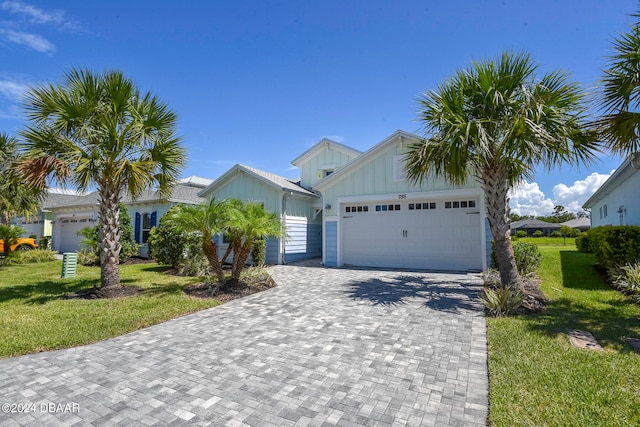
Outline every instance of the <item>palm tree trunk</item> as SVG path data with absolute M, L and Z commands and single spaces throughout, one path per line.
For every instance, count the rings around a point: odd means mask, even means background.
M 504 286 L 510 285 L 518 288 L 522 288 L 522 283 L 518 272 L 510 237 L 510 226 L 508 202 L 508 187 L 505 173 L 499 167 L 491 170 L 485 170 L 482 177 L 483 185 L 487 208 L 487 215 L 495 246 L 496 256 L 502 284 Z
M 118 189 L 108 185 L 101 185 L 98 190 L 100 199 L 99 204 L 100 217 L 99 222 L 101 281 L 101 287 L 113 287 L 120 286 L 119 255 L 121 249 L 120 240 L 120 227 L 119 223 L 120 209 L 119 205 L 120 199 L 120 193 Z
M 251 246 L 250 242 L 249 244 L 245 243 L 236 250 L 234 247 L 234 253 L 232 271 L 232 282 L 237 283 L 240 279 L 240 277 L 250 253 Z
M 218 281 L 222 283 L 224 280 L 224 273 L 218 255 L 218 248 L 216 244 L 213 240 L 211 236 L 205 236 L 203 239 L 203 250 L 206 257 L 210 265 L 214 271 L 217 277 Z

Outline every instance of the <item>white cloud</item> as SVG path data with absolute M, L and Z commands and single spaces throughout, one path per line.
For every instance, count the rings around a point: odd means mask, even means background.
M 577 212 L 581 210 L 583 204 L 609 177 L 614 171 L 608 174 L 593 173 L 583 180 L 575 181 L 570 187 L 562 183 L 554 186 L 553 191 L 554 200 L 556 204 L 564 206 L 568 211 Z
M 64 24 L 65 20 L 64 17 L 65 15 L 63 11 L 56 10 L 48 12 L 33 6 L 17 1 L 5 1 L 0 4 L 0 8 L 14 14 L 18 14 L 25 15 L 29 20 L 29 22 L 36 24 L 54 24 L 59 25 Z
M 20 101 L 22 96 L 26 91 L 29 85 L 13 80 L 8 80 L 0 79 L 0 97 L 2 97 L 14 101 Z
M 512 212 L 521 215 L 535 215 L 533 216 L 547 215 L 553 211 L 554 203 L 551 199 L 546 198 L 545 194 L 541 191 L 537 183 L 529 183 L 525 181 L 520 185 L 511 191 L 509 196 L 511 200 L 509 204 Z
M 50 41 L 38 33 L 32 28 L 37 25 L 43 25 L 54 29 L 58 31 L 84 31 L 80 25 L 67 17 L 64 11 L 58 10 L 53 10 L 47 11 L 19 1 L 7 1 L 0 2 L 0 11 L 5 11 L 14 16 L 9 20 L 4 20 L 0 21 L 0 40 L 2 40 L 24 46 L 39 52 L 48 53 L 53 53 L 56 49 L 55 45 Z
M 2 29 L 0 32 L 0 38 L 1 38 L 7 41 L 26 46 L 32 49 L 40 52 L 49 53 L 55 51 L 55 46 L 45 38 L 36 34 L 35 34 L 7 29 Z
M 515 189 L 510 192 L 510 203 L 511 211 L 520 215 L 525 215 L 542 216 L 549 215 L 553 212 L 553 208 L 558 205 L 564 206 L 567 211 L 576 213 L 582 211 L 582 206 L 587 199 L 603 184 L 614 171 L 608 174 L 593 173 L 583 180 L 578 180 L 569 186 L 563 183 L 555 185 L 553 189 L 553 199 L 546 196 L 535 182 L 531 183 L 525 182 Z

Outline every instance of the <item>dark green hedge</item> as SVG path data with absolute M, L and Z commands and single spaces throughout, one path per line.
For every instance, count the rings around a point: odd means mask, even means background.
M 599 263 L 607 268 L 629 264 L 640 259 L 640 226 L 600 226 L 589 230 L 581 234 L 576 240 L 577 249 L 581 252 L 594 253 Z

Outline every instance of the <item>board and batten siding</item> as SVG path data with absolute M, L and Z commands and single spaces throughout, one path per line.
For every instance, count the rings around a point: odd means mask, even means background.
M 328 267 L 338 267 L 338 232 L 337 221 L 332 220 L 330 221 L 326 221 L 324 226 L 325 230 L 325 244 L 324 265 Z
M 304 259 L 312 258 L 321 256 L 322 244 L 321 230 L 322 226 L 318 223 L 309 223 L 306 217 L 297 217 L 287 216 L 286 223 L 287 237 L 285 243 L 285 262 L 292 262 Z
M 279 191 L 255 178 L 245 173 L 239 173 L 215 190 L 214 194 L 217 201 L 221 201 L 224 199 L 236 198 L 245 201 L 253 201 L 263 203 L 265 210 L 278 213 L 281 211 L 281 199 Z M 210 198 L 212 195 L 208 193 L 207 197 Z
M 324 211 L 327 215 L 337 215 L 339 207 L 337 201 L 338 197 L 373 195 L 393 195 L 420 192 L 451 190 L 458 189 L 441 178 L 437 178 L 431 175 L 426 177 L 421 184 L 415 185 L 397 175 L 403 172 L 395 169 L 402 168 L 398 158 L 405 155 L 401 143 L 392 145 L 373 159 L 357 167 L 353 172 L 341 177 L 335 184 L 323 189 L 323 195 L 324 203 L 333 207 Z M 470 177 L 464 188 L 480 188 L 480 184 Z
M 324 149 L 305 162 L 300 167 L 301 181 L 301 185 L 305 187 L 310 187 L 322 178 L 318 173 L 325 167 L 333 165 L 337 169 L 341 167 L 353 159 L 356 155 L 349 155 L 341 151 L 329 147 Z

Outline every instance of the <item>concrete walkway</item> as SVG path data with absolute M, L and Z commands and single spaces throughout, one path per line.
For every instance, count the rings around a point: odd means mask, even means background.
M 272 273 L 279 286 L 270 290 L 110 340 L 77 348 L 0 360 L 1 425 L 143 425 L 316 426 L 485 425 L 488 412 L 488 384 L 485 324 L 482 308 L 477 299 L 482 284 L 476 275 L 312 268 L 304 265 L 272 266 Z

